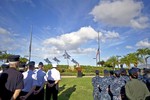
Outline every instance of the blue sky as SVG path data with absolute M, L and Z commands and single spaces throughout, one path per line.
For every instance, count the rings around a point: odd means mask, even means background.
M 49 58 L 53 62 L 52 58 L 57 57 L 61 61 L 60 64 L 66 64 L 66 60 L 62 56 L 65 50 L 70 54 L 72 58 L 79 62 L 80 64 L 89 65 L 95 65 L 95 60 L 92 58 L 95 58 L 97 49 L 97 37 L 99 31 L 100 39 L 100 55 L 102 60 L 106 60 L 112 56 L 118 55 L 122 56 L 135 51 L 139 48 L 143 48 L 147 47 L 150 48 L 150 9 L 150 5 L 148 0 L 41 0 L 1 0 L 0 3 L 0 50 L 7 50 L 8 53 L 19 54 L 23 57 L 29 54 L 29 45 L 30 39 L 31 25 L 33 25 L 33 30 L 32 53 L 32 60 L 35 60 L 37 63 L 45 58 Z

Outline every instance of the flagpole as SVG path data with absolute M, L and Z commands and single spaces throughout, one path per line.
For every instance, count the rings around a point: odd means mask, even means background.
M 98 52 L 99 60 L 98 63 L 100 60 L 100 42 L 99 31 L 98 32 L 98 50 L 99 48 Z
M 33 26 L 31 26 L 31 28 L 30 39 L 29 52 L 29 62 L 31 59 L 31 51 L 32 47 L 31 49 L 32 43 L 32 34 Z
M 69 68 L 69 60 L 67 58 L 67 62 Z

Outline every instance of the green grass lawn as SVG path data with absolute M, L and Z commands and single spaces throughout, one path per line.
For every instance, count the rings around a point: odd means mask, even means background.
M 91 82 L 91 78 L 62 78 L 61 82 L 60 80 L 59 88 L 60 86 L 59 93 L 59 99 L 57 100 L 93 100 L 92 94 L 93 90 L 93 88 Z

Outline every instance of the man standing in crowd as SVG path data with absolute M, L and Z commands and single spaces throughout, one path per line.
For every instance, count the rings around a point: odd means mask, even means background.
M 52 68 L 53 67 L 50 71 L 49 69 L 48 72 L 46 74 L 48 82 L 47 81 L 46 90 L 46 100 L 50 100 L 52 95 L 53 99 L 54 100 L 58 100 L 58 88 L 59 88 L 58 84 L 61 79 L 60 73 L 57 69 L 56 70 L 57 66 L 56 64 L 52 64 Z
M 102 80 L 102 79 L 99 75 L 99 70 L 96 70 L 95 72 L 96 76 L 92 78 L 93 92 L 93 94 L 94 100 L 100 100 L 100 92 L 101 92 L 100 88 L 100 84 Z
M 27 66 L 28 66 L 28 70 L 22 73 L 24 77 L 24 87 L 21 92 L 20 97 L 20 99 L 27 100 L 34 100 L 33 97 L 34 99 L 33 94 L 33 93 L 36 87 L 37 83 L 37 78 L 35 73 L 33 72 L 35 67 L 35 62 L 34 61 L 30 61 Z
M 121 97 L 121 93 L 120 95 L 121 89 L 125 84 L 125 81 L 121 80 L 120 76 L 120 72 L 121 71 L 117 70 L 115 72 L 115 78 L 112 82 L 110 86 L 110 90 L 113 95 L 113 100 L 122 100 Z
M 138 80 L 138 74 L 136 69 L 134 68 L 133 68 L 129 70 L 129 73 L 131 80 L 130 82 L 129 80 L 125 86 L 125 91 L 128 99 L 131 100 L 145 100 L 147 96 L 150 96 L 150 93 L 148 89 L 144 83 L 142 81 Z
M 1 68 L 0 74 L 9 68 L 9 64 L 3 64 L 2 63 Z
M 41 61 L 38 66 L 38 69 L 36 70 L 35 71 L 37 78 L 37 82 L 36 91 L 34 93 L 34 100 L 44 100 L 44 87 L 47 81 L 46 76 L 46 74 L 43 70 L 44 65 L 43 64 Z
M 0 96 L 1 96 L 0 98 L 3 100 L 16 100 L 16 99 L 19 95 L 24 85 L 23 82 L 23 75 L 18 71 L 15 69 L 18 67 L 19 61 L 19 57 L 21 56 L 17 55 L 12 55 L 8 58 L 9 62 L 9 68 L 1 74 L 0 79 Z
M 101 93 L 100 100 L 111 100 L 111 98 L 109 94 L 109 87 L 111 83 L 111 78 L 109 76 L 109 71 L 108 70 L 104 70 L 104 78 L 103 76 L 102 80 L 100 87 L 101 91 L 102 89 Z
M 25 70 L 26 63 L 25 65 L 25 63 L 21 63 L 19 67 L 19 72 L 23 73 Z
M 121 75 L 120 77 L 122 82 L 123 81 L 125 83 L 123 87 L 121 89 L 121 96 L 122 100 L 127 100 L 127 98 L 125 92 L 125 85 L 129 80 L 130 82 L 130 79 L 128 75 L 127 74 L 126 70 L 123 68 L 120 69 Z
M 144 70 L 143 81 L 147 86 L 150 92 L 150 69 L 145 68 Z

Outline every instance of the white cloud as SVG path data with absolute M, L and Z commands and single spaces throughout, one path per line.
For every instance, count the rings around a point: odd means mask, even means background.
M 51 58 L 56 56 L 57 57 L 61 55 L 62 57 L 62 52 L 65 52 L 63 51 L 58 50 L 56 47 L 41 47 L 39 48 L 33 48 L 33 52 L 34 50 L 33 55 L 35 55 L 40 58 L 45 58 L 50 57 Z M 40 55 L 39 56 L 39 54 L 40 54 Z
M 75 49 L 77 50 L 72 50 L 72 53 L 81 54 L 87 54 L 92 52 L 96 52 L 96 49 L 94 48 L 84 48 L 86 49 L 80 48 Z
M 131 49 L 133 49 L 133 47 L 128 45 L 124 48 Z
M 97 38 L 97 34 L 98 34 L 93 28 L 89 26 L 90 27 L 83 27 L 79 30 L 78 31 L 64 34 L 55 38 L 51 38 L 47 39 L 43 42 L 45 44 L 43 45 L 53 46 L 57 47 L 57 48 L 62 50 L 67 49 L 65 50 L 70 49 L 75 49 L 84 44 L 85 43 L 86 43 L 90 40 L 96 39 Z
M 146 47 L 150 48 L 150 43 L 147 38 L 145 39 L 140 41 L 136 43 L 136 46 L 141 48 L 142 47 Z
M 34 7 L 36 6 L 33 2 L 33 0 L 11 0 L 14 2 L 19 2 L 17 1 L 30 4 L 33 8 Z
M 0 34 L 9 34 L 11 33 L 7 30 L 1 27 L 0 28 Z
M 142 16 L 142 15 L 141 11 L 143 7 L 143 3 L 139 1 L 131 0 L 104 0 L 100 2 L 99 5 L 95 6 L 91 12 L 90 15 L 91 13 L 94 17 L 94 21 L 99 22 L 103 22 L 110 25 L 115 26 L 130 26 L 136 28 L 144 28 L 148 27 L 148 22 L 147 24 L 148 18 L 146 16 Z
M 101 38 L 102 42 L 105 42 L 111 40 L 120 38 L 120 37 L 119 33 L 118 33 L 114 31 L 110 32 L 112 31 L 103 31 L 102 37 Z
M 60 35 L 60 36 L 49 38 L 43 41 L 42 49 L 36 49 L 38 53 L 39 51 L 41 55 L 44 58 L 49 57 L 51 58 L 55 56 L 57 57 L 61 57 L 65 50 L 69 51 L 70 54 L 83 54 L 96 53 L 97 50 L 89 45 L 87 44 L 90 42 L 88 41 L 97 41 L 98 33 L 98 32 L 93 29 L 93 28 L 89 26 L 90 27 L 83 27 L 81 28 L 77 31 Z M 118 39 L 120 37 L 119 33 L 118 33 L 114 31 L 106 31 L 102 30 L 104 31 L 99 32 L 100 40 L 102 40 L 106 42 L 109 41 Z M 85 46 L 87 45 L 89 46 L 87 47 L 82 47 L 83 45 Z M 116 43 L 117 42 L 113 42 L 112 44 Z
M 134 28 L 144 29 L 144 28 L 148 27 L 149 23 L 148 22 L 148 18 L 146 17 L 139 17 L 141 18 L 131 20 L 130 23 L 131 21 L 131 26 Z
M 93 41 L 97 40 L 98 34 L 98 32 L 93 29 L 93 28 L 89 26 L 90 27 L 83 27 L 78 30 L 79 31 L 64 34 L 60 36 L 58 36 L 55 38 L 50 38 L 43 41 L 43 44 L 48 47 L 53 46 L 60 50 L 73 50 L 78 48 L 83 45 L 84 45 L 90 41 L 93 40 L 95 40 Z M 99 32 L 100 39 L 104 42 L 119 38 L 119 36 L 120 38 L 119 33 L 112 31 L 113 32 L 109 31 L 101 31 L 103 32 Z
M 0 41 L 1 39 L 0 46 L 0 50 L 7 50 L 9 48 L 11 47 L 9 47 L 12 42 L 14 41 L 11 37 L 11 35 L 9 31 L 8 30 L 1 27 L 0 28 Z
M 4 28 L 0 27 L 0 50 L 10 50 L 8 51 L 12 50 L 16 50 L 22 46 L 22 43 L 26 42 L 24 40 L 26 39 L 20 39 L 16 38 L 18 39 L 14 38 L 16 37 L 16 34 L 11 31 Z

